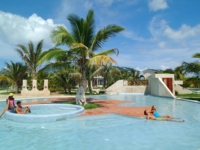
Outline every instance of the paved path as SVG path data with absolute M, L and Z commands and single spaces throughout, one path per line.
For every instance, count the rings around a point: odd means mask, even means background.
M 144 110 L 150 110 L 151 108 L 151 106 L 145 106 L 139 107 L 133 106 L 117 106 L 121 103 L 134 103 L 130 101 L 120 100 L 98 100 L 90 98 L 87 99 L 88 102 L 92 102 L 100 105 L 100 108 L 91 109 L 87 110 L 82 114 L 79 116 L 86 116 L 99 115 L 113 113 L 122 115 L 133 116 L 140 117 L 144 117 Z M 58 102 L 71 101 L 76 99 L 73 97 L 69 97 L 67 98 L 53 98 L 49 99 L 49 101 L 54 102 Z

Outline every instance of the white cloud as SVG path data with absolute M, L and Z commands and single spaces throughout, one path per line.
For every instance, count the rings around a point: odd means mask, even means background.
M 0 45 L 1 53 L 0 57 L 4 55 L 4 57 L 8 56 L 13 53 L 13 49 L 15 49 L 17 44 L 20 44 L 27 45 L 30 40 L 34 43 L 38 43 L 40 40 L 44 39 L 44 46 L 50 48 L 54 45 L 51 43 L 50 34 L 52 30 L 56 25 L 53 21 L 54 20 L 50 19 L 45 20 L 36 14 L 31 15 L 29 18 L 25 18 L 18 15 L 10 14 L 12 13 L 7 13 L 0 11 Z
M 168 6 L 166 0 L 150 0 L 148 1 L 148 5 L 150 9 L 150 10 L 155 11 L 162 9 L 164 9 L 168 8 Z
M 168 23 L 164 20 L 158 20 L 158 18 L 156 17 L 154 17 L 151 22 L 150 25 L 149 29 L 154 38 L 155 39 L 159 39 L 161 37 L 166 37 L 173 40 L 181 40 L 186 39 L 197 36 L 200 36 L 200 24 L 197 25 L 193 27 L 190 26 L 183 23 L 179 29 L 174 29 L 168 25 Z
M 169 69 L 170 67 L 164 65 L 160 65 L 160 68 L 163 70 Z
M 126 31 L 128 30 L 124 31 L 123 30 L 122 35 L 123 35 L 128 38 L 136 41 L 144 41 L 144 39 L 143 38 L 138 36 L 138 35 L 131 31 Z
M 161 48 L 165 48 L 167 43 L 162 41 L 158 43 L 158 46 Z
M 107 7 L 113 4 L 113 0 L 96 0 L 96 2 L 105 7 Z
M 196 26 L 192 27 L 189 26 L 185 24 L 184 24 L 177 30 L 173 29 L 167 25 L 166 24 L 166 28 L 164 30 L 164 35 L 165 35 L 170 38 L 173 39 L 177 40 L 178 39 L 183 39 L 191 37 L 198 35 L 200 35 L 200 24 Z
M 93 5 L 93 3 L 89 1 L 87 1 L 84 3 L 84 7 L 87 9 L 91 9 Z

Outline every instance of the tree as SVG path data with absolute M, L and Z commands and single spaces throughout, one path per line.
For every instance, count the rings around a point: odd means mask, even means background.
M 32 78 L 35 79 L 36 79 L 37 69 L 41 64 L 40 61 L 42 55 L 42 51 L 43 41 L 42 39 L 37 45 L 35 50 L 34 47 L 34 46 L 32 42 L 30 41 L 28 44 L 28 48 L 27 48 L 23 45 L 19 44 L 17 48 L 16 47 L 16 51 L 25 62 L 27 66 L 28 66 L 31 71 Z
M 9 63 L 6 63 L 6 68 L 5 68 L 2 70 L 3 74 L 7 79 L 10 82 L 14 85 L 15 93 L 18 93 L 18 88 L 21 84 L 22 86 L 22 80 L 27 77 L 27 73 L 26 75 L 27 70 L 27 66 L 25 66 L 21 63 L 15 63 L 11 61 L 10 65 Z
M 200 58 L 200 53 L 195 53 L 193 56 L 193 58 Z
M 88 86 L 90 94 L 92 94 L 92 87 L 91 82 L 94 76 L 95 76 L 99 73 L 101 73 L 99 72 L 103 69 L 100 65 L 100 67 L 96 66 L 87 66 L 86 69 L 86 77 L 88 84 Z
M 111 69 L 112 69 L 111 66 L 111 64 L 106 64 L 108 65 L 103 65 L 103 69 L 101 73 L 101 74 L 103 77 L 103 88 L 105 89 L 108 85 L 108 81 Z
M 190 78 L 186 80 L 191 82 L 192 80 L 194 85 L 196 87 L 198 87 L 198 86 L 200 83 L 200 63 L 197 61 L 191 63 L 183 62 L 182 65 L 183 69 L 185 74 L 189 74 L 194 76 L 195 77 L 190 77 Z
M 75 87 L 80 81 L 81 76 L 80 73 L 75 73 L 74 71 L 74 73 L 69 70 L 59 70 L 59 71 L 53 74 L 53 76 L 51 76 L 50 80 L 53 79 L 55 83 L 55 85 L 60 86 L 63 88 L 65 93 L 71 94 L 71 89 Z
M 88 15 L 87 13 L 86 19 L 81 18 L 74 14 L 70 14 L 67 18 L 69 21 L 72 28 L 72 32 L 70 34 L 68 30 L 61 26 L 56 27 L 52 32 L 51 36 L 54 43 L 56 43 L 56 46 L 63 45 L 63 44 L 68 46 L 69 50 L 63 50 L 59 48 L 54 48 L 50 50 L 43 55 L 43 60 L 50 60 L 53 58 L 57 58 L 63 55 L 67 55 L 67 56 L 72 63 L 76 63 L 79 66 L 82 77 L 82 81 L 78 91 L 84 91 L 82 92 L 83 94 L 79 96 L 84 98 L 78 98 L 78 93 L 82 93 L 81 92 L 77 92 L 77 103 L 79 104 L 83 104 L 87 103 L 84 97 L 85 93 L 84 90 L 86 86 L 86 69 L 87 65 L 104 65 L 110 63 L 116 63 L 116 61 L 108 55 L 114 54 L 118 54 L 118 49 L 114 48 L 97 53 L 93 53 L 98 49 L 102 48 L 103 44 L 111 37 L 115 36 L 118 33 L 124 30 L 124 28 L 114 24 L 108 25 L 102 29 L 100 30 L 95 34 L 95 29 L 94 12 L 93 10 L 89 10 Z
M 174 71 L 174 75 L 176 80 L 183 80 L 184 78 L 185 73 L 183 69 L 183 66 L 179 66 L 175 68 Z

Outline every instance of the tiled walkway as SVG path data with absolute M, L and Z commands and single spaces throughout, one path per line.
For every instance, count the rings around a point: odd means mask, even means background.
M 85 113 L 81 114 L 81 116 L 86 116 L 97 115 L 113 113 L 118 114 L 130 116 L 143 117 L 144 117 L 144 110 L 149 109 L 151 109 L 151 106 L 134 107 L 130 106 L 131 107 L 123 106 L 118 106 L 118 104 L 123 103 L 133 103 L 129 101 L 119 100 L 101 100 L 87 99 L 88 102 L 92 102 L 100 105 L 100 107 L 95 109 L 93 109 L 85 110 Z M 75 100 L 75 98 L 73 97 L 68 97 L 67 99 L 65 98 L 59 98 L 49 99 L 49 101 L 54 102 L 60 102 L 64 101 Z

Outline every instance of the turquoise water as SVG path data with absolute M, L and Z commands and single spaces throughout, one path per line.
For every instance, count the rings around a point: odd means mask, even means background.
M 107 115 L 84 117 L 78 117 L 64 121 L 60 121 L 52 123 L 19 123 L 6 120 L 4 117 L 0 119 L 0 149 L 11 150 L 21 149 L 32 150 L 38 150 L 42 149 L 47 150 L 63 149 L 70 150 L 122 150 L 143 149 L 166 150 L 170 149 L 175 150 L 196 150 L 200 149 L 200 104 L 190 102 L 150 96 L 138 95 L 114 95 L 110 96 L 94 96 L 94 98 L 108 99 L 129 100 L 136 104 L 122 104 L 125 106 L 129 105 L 132 106 L 137 106 L 156 105 L 160 114 L 168 114 L 182 118 L 187 121 L 183 123 L 176 122 L 156 121 L 147 120 L 142 118 L 130 117 L 112 114 Z M 4 106 L 4 102 L 0 102 L 0 111 Z

